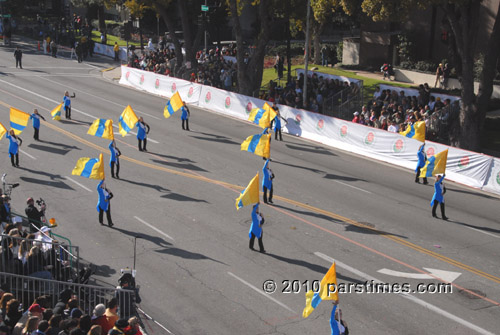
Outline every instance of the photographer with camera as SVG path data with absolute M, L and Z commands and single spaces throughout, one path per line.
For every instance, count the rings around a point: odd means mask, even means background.
M 116 291 L 116 297 L 118 301 L 119 307 L 119 314 L 121 318 L 128 319 L 136 314 L 135 311 L 135 304 L 141 304 L 141 299 L 139 295 L 139 290 L 136 286 L 135 279 L 130 272 L 124 272 L 118 281 L 120 285 L 116 288 L 121 290 Z
M 41 199 L 37 200 L 37 204 L 41 207 L 39 211 L 35 206 L 35 200 L 30 196 L 27 200 L 27 206 L 25 210 L 26 216 L 28 217 L 30 225 L 30 232 L 35 233 L 39 231 L 42 226 L 42 219 L 44 216 L 46 207 L 45 202 Z

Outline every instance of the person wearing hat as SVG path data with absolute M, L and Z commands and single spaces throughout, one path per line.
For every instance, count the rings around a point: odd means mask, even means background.
M 110 331 L 109 329 L 108 335 L 120 335 L 125 334 L 124 331 L 125 328 L 129 325 L 127 320 L 125 319 L 120 319 L 116 321 L 114 326 Z
M 102 334 L 107 334 L 111 327 L 108 326 L 108 322 L 106 316 L 105 317 L 106 308 L 104 304 L 99 304 L 95 306 L 91 320 L 92 325 L 97 325 L 101 327 L 102 329 Z
M 420 183 L 420 171 L 425 165 L 427 158 L 426 160 L 425 147 L 425 143 L 421 145 L 417 154 L 418 160 L 418 162 L 415 170 L 416 174 L 415 179 L 415 183 Z M 425 176 L 423 179 L 423 184 L 426 185 L 428 184 L 427 178 Z
M 113 193 L 109 191 L 104 183 L 104 179 L 98 184 L 97 189 L 99 198 L 98 199 L 97 210 L 99 213 L 99 221 L 102 226 L 103 224 L 103 216 L 104 210 L 106 213 L 107 220 L 109 228 L 114 225 L 111 218 L 110 205 L 110 201 L 113 197 Z
M 444 195 L 446 193 L 446 189 L 444 185 L 442 183 L 444 179 L 445 175 L 437 175 L 436 177 L 436 181 L 434 185 L 435 190 L 434 193 L 433 197 L 430 204 L 432 207 L 432 215 L 434 218 L 438 218 L 436 214 L 436 209 L 438 204 L 440 204 L 441 212 L 443 221 L 444 220 L 448 220 L 448 219 L 445 214 L 445 210 Z
M 352 120 L 353 123 L 359 123 L 359 111 L 358 113 L 357 111 L 353 113 L 354 117 Z
M 7 132 L 6 138 L 9 139 L 9 154 L 11 159 L 11 163 L 13 167 L 19 167 L 19 147 L 20 147 L 22 143 L 22 139 L 16 135 L 13 129 L 11 129 L 8 134 Z
M 18 321 L 14 327 L 12 331 L 12 335 L 18 335 L 22 334 L 23 329 L 31 317 L 38 317 L 41 321 L 43 318 L 43 313 L 45 309 L 43 308 L 38 304 L 32 304 L 29 308 L 27 313 L 23 314 L 23 315 Z
M 28 217 L 30 225 L 30 231 L 31 233 L 35 233 L 42 227 L 42 223 L 41 220 L 44 215 L 45 209 L 45 205 L 41 207 L 41 208 L 40 212 L 35 206 L 34 198 L 30 197 L 27 200 L 27 206 L 25 209 L 26 216 Z
M 72 309 L 70 313 L 70 317 L 73 319 L 79 319 L 83 314 L 83 312 L 78 308 L 76 307 Z
M 40 123 L 40 119 L 43 119 L 45 122 L 45 118 L 40 114 L 39 113 L 37 109 L 35 108 L 33 112 L 33 114 L 31 114 L 30 119 L 32 119 L 32 123 L 34 130 L 34 139 L 37 141 L 39 141 L 39 133 Z

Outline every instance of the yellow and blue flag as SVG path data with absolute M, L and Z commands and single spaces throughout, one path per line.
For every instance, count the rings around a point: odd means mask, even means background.
M 262 108 L 254 108 L 250 113 L 249 118 L 248 120 L 258 125 L 262 128 L 269 128 L 270 126 L 271 121 L 276 117 L 276 112 L 266 102 Z
M 89 158 L 85 157 L 78 160 L 75 167 L 72 172 L 72 175 L 78 175 L 87 178 L 100 180 L 104 179 L 104 168 L 103 157 L 102 152 L 98 158 Z
M 409 138 L 412 138 L 422 142 L 425 142 L 425 122 L 423 121 L 419 121 L 415 123 L 407 126 L 406 130 L 400 132 L 400 134 Z
M 319 292 L 314 293 L 313 290 L 306 292 L 306 306 L 303 311 L 303 318 L 307 318 L 312 312 L 319 304 L 323 300 L 334 300 L 338 301 L 338 291 L 336 273 L 336 267 L 334 262 L 331 267 L 325 275 L 321 281 L 320 288 Z
M 61 103 L 55 108 L 51 111 L 52 119 L 58 121 L 62 120 L 61 119 L 61 112 L 63 104 L 64 103 Z
M 242 191 L 240 195 L 236 200 L 236 206 L 237 210 L 238 210 L 244 206 L 254 204 L 259 202 L 259 173 L 257 173 L 257 175 L 251 180 L 246 188 Z
M 178 91 L 170 98 L 170 99 L 167 103 L 164 109 L 164 118 L 168 118 L 183 106 L 183 102 Z
M 265 134 L 267 127 L 263 133 L 250 136 L 241 144 L 241 150 L 251 152 L 257 155 L 262 157 L 269 158 L 270 156 L 270 144 L 271 134 Z
M 0 123 L 0 141 L 7 132 L 7 129 L 4 127 L 2 123 Z
M 12 107 L 10 109 L 10 126 L 14 131 L 16 135 L 17 135 L 21 134 L 28 124 L 29 119 L 30 115 L 22 111 Z
M 130 132 L 135 126 L 139 119 L 138 118 L 135 113 L 132 109 L 130 105 L 128 105 L 124 110 L 121 115 L 119 119 L 119 131 L 122 136 L 126 136 L 128 132 Z
M 97 137 L 101 137 L 106 139 L 113 140 L 114 138 L 113 127 L 113 123 L 111 119 L 96 119 L 90 127 L 87 134 L 93 135 Z
M 420 178 L 432 177 L 438 174 L 444 174 L 446 169 L 448 150 L 447 149 L 433 156 L 428 159 L 425 165 L 420 171 Z

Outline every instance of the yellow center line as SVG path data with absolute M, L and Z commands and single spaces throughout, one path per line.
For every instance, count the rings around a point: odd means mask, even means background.
M 280 196 L 275 196 L 275 198 L 292 205 L 339 220 L 358 227 L 370 230 L 377 234 L 398 244 L 409 248 L 477 275 L 489 280 L 500 284 L 500 277 L 495 276 L 430 250 L 412 243 L 405 240 L 364 224 L 329 211 L 318 208 L 313 206 Z M 121 154 L 120 158 L 135 164 L 156 170 L 213 184 L 218 185 L 235 190 L 240 191 L 244 189 L 244 187 L 206 177 L 196 174 L 184 172 L 145 162 Z M 109 150 L 80 137 L 51 123 L 42 121 L 44 125 L 81 143 L 95 149 L 104 154 L 108 154 Z M 35 105 L 31 102 L 7 92 L 4 92 L 29 103 Z M 10 109 L 10 105 L 0 100 L 0 104 Z M 51 112 L 49 109 L 38 107 L 40 109 Z

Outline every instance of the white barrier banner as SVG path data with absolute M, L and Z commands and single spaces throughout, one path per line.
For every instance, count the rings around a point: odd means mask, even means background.
M 330 79 L 337 79 L 343 82 L 348 81 L 346 82 L 359 84 L 362 80 L 347 77 L 343 76 L 339 76 L 331 74 L 324 73 L 317 71 L 308 70 L 308 77 L 310 77 L 314 74 L 315 74 L 319 77 L 318 78 L 322 76 L 323 78 Z M 297 75 L 304 74 L 306 70 L 302 69 L 297 69 Z
M 414 170 L 417 163 L 417 152 L 422 143 L 416 140 L 382 130 L 319 114 L 282 105 L 278 105 L 281 116 L 288 122 L 282 122 L 284 132 L 316 141 L 337 148 Z M 183 100 L 194 105 L 244 120 L 248 120 L 248 115 L 253 108 L 262 107 L 265 101 L 212 87 L 195 84 L 182 80 L 122 66 L 121 84 L 169 98 L 178 89 Z M 500 194 L 500 159 L 432 142 L 426 141 L 425 153 L 430 157 L 444 150 L 449 149 L 447 165 L 447 179 L 477 188 Z
M 380 90 L 385 90 L 389 89 L 389 90 L 398 92 L 398 94 L 402 91 L 404 91 L 406 97 L 416 96 L 417 97 L 419 96 L 419 92 L 418 89 L 400 87 L 383 84 L 379 84 Z M 453 102 L 461 99 L 460 97 L 449 95 L 430 92 L 432 93 L 430 95 L 435 97 L 436 98 L 440 98 L 443 103 L 446 99 L 450 99 L 453 104 Z
M 95 43 L 94 47 L 94 51 L 95 53 L 104 55 L 110 57 L 114 58 L 115 55 L 113 50 L 114 46 L 107 45 L 99 43 Z M 127 61 L 127 56 L 126 47 L 120 47 L 119 55 L 119 59 L 125 61 Z
M 197 105 L 198 103 L 203 85 L 192 83 L 188 81 L 151 72 L 128 67 L 124 65 L 122 67 L 122 73 L 120 81 L 120 84 L 159 95 L 166 98 L 170 98 L 178 90 L 181 97 L 184 102 Z

